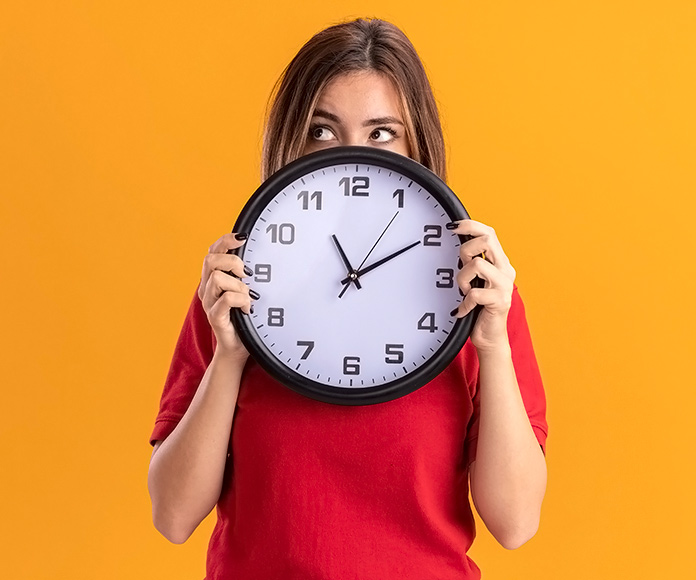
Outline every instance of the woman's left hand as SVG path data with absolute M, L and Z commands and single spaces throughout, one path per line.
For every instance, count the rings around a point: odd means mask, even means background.
M 483 305 L 471 335 L 471 341 L 479 352 L 508 345 L 507 318 L 511 303 L 513 284 L 516 274 L 499 241 L 493 228 L 476 221 L 468 219 L 455 222 L 457 226 L 452 232 L 458 234 L 473 237 L 460 246 L 460 256 L 463 265 L 457 276 L 458 284 L 465 298 L 458 308 L 456 318 L 461 318 L 468 314 L 477 305 Z M 477 276 L 485 281 L 484 288 L 472 288 L 471 282 Z

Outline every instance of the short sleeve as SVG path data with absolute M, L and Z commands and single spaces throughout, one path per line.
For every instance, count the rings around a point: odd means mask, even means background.
M 172 432 L 187 410 L 212 358 L 215 346 L 213 332 L 199 298 L 196 292 L 191 303 L 182 327 L 174 352 L 160 402 L 160 407 L 150 439 L 151 444 L 158 440 L 163 440 Z
M 511 305 L 508 316 L 507 326 L 513 364 L 522 399 L 534 433 L 545 455 L 546 452 L 546 441 L 548 430 L 546 418 L 546 399 L 539 369 L 534 351 L 530 333 L 526 319 L 524 306 L 516 285 L 513 292 Z M 478 433 L 480 406 L 480 397 L 479 386 L 477 377 L 476 387 L 473 397 L 473 414 L 469 424 L 466 441 L 467 463 L 469 464 L 476 458 L 476 445 Z

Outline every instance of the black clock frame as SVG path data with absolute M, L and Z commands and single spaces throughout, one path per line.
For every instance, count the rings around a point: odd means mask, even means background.
M 465 344 L 474 326 L 480 307 L 476 307 L 470 314 L 456 321 L 448 337 L 433 356 L 409 374 L 379 386 L 342 388 L 319 383 L 290 369 L 277 359 L 261 340 L 252 324 L 250 317 L 237 308 L 231 309 L 231 320 L 243 344 L 258 363 L 274 378 L 298 393 L 322 402 L 345 405 L 366 405 L 386 402 L 408 394 L 427 384 L 446 368 Z M 289 185 L 301 177 L 325 167 L 346 164 L 367 164 L 376 165 L 399 173 L 417 183 L 440 203 L 452 221 L 470 219 L 467 211 L 451 189 L 433 172 L 410 158 L 390 151 L 371 147 L 343 146 L 334 147 L 306 155 L 286 165 L 263 182 L 246 203 L 233 228 L 233 232 L 251 232 L 258 218 L 273 198 Z M 245 245 L 234 252 L 243 259 Z M 482 286 L 482 281 L 476 277 L 471 285 Z M 460 241 L 464 242 L 467 238 L 460 235 Z

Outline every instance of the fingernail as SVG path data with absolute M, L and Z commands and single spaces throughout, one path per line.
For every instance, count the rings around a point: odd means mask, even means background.
M 253 274 L 253 272 L 248 266 L 244 265 L 243 272 L 248 276 L 252 276 Z
M 455 316 L 457 315 L 459 311 L 459 307 L 456 308 L 450 312 L 450 316 Z
M 253 300 L 257 300 L 260 298 L 260 294 L 254 290 L 253 289 L 249 289 L 249 295 Z
M 463 267 L 463 261 L 459 257 L 457 265 L 458 269 L 462 269 Z
M 254 313 L 254 309 L 253 305 L 250 306 L 250 310 L 249 314 L 253 314 Z
M 451 230 L 453 230 L 457 228 L 459 224 L 458 225 L 458 222 L 451 221 L 453 222 L 450 222 L 445 225 L 446 229 Z
M 235 234 L 235 239 L 241 241 L 245 240 L 248 238 L 248 234 L 246 233 L 239 233 Z

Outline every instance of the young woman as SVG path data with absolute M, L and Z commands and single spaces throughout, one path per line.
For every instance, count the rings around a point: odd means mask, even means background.
M 474 236 L 461 246 L 462 267 L 457 280 L 465 296 L 456 316 L 464 316 L 478 304 L 483 306 L 469 341 L 448 368 L 426 386 L 395 401 L 360 407 L 333 406 L 306 398 L 276 383 L 249 357 L 230 323 L 229 310 L 237 307 L 248 313 L 255 294 L 241 279 L 251 273 L 239 258 L 226 252 L 245 243 L 246 232 L 224 235 L 212 245 L 204 259 L 201 281 L 186 318 L 172 361 L 151 441 L 154 445 L 148 480 L 155 525 L 171 542 L 183 543 L 216 504 L 218 519 L 208 550 L 207 578 L 368 579 L 480 578 L 479 570 L 466 554 L 475 534 L 468 493 L 491 534 L 506 548 L 517 548 L 536 533 L 546 482 L 544 448 L 546 435 L 545 398 L 520 298 L 513 283 L 515 274 L 492 228 L 469 219 L 451 224 L 454 232 Z M 399 29 L 381 20 L 358 20 L 327 28 L 312 38 L 289 64 L 277 88 L 265 130 L 262 173 L 264 178 L 303 154 L 338 145 L 365 145 L 387 149 L 412 157 L 445 179 L 444 145 L 437 109 L 424 69 L 412 45 Z M 477 275 L 485 280 L 485 289 L 472 289 L 469 282 Z

